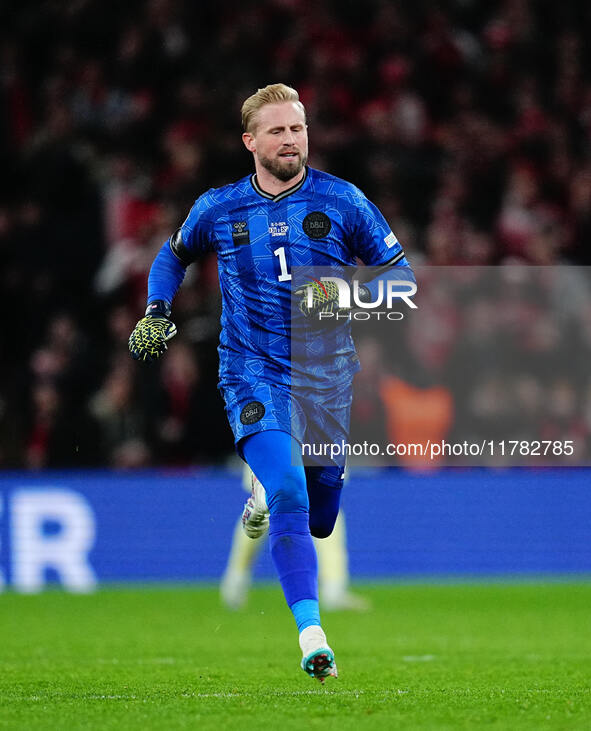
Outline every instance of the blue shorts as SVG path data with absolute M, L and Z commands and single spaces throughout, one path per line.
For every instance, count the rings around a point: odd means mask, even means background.
M 308 464 L 344 466 L 345 457 L 332 458 L 323 454 L 323 445 L 340 444 L 348 440 L 351 404 L 352 400 L 352 380 L 348 379 L 327 389 L 318 389 L 310 387 L 299 387 L 295 389 L 283 384 L 255 382 L 245 380 L 226 382 L 220 387 L 225 403 L 226 413 L 232 430 L 239 455 L 243 457 L 240 442 L 246 437 L 258 432 L 268 430 L 280 430 L 292 435 L 300 444 L 317 445 L 303 461 Z

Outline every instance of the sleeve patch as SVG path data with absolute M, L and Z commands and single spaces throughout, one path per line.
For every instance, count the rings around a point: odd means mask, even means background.
M 397 244 L 398 240 L 394 233 L 390 232 L 384 239 L 384 241 L 389 248 L 390 248 Z

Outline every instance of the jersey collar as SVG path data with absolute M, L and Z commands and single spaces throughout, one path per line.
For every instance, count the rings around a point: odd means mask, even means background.
M 277 202 L 294 193 L 300 189 L 306 181 L 308 174 L 308 169 L 306 165 L 304 168 L 304 174 L 301 180 L 291 187 L 274 196 L 263 190 L 259 185 L 257 180 L 256 173 L 251 176 L 250 181 L 252 186 L 257 193 L 263 197 L 274 202 Z

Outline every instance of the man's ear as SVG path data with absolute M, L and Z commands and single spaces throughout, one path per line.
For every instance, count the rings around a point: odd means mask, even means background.
M 244 132 L 242 135 L 242 139 L 244 144 L 248 151 L 252 152 L 256 152 L 256 146 L 254 136 L 248 132 Z

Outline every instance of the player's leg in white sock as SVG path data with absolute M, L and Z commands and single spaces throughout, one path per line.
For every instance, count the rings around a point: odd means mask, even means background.
M 320 599 L 322 608 L 329 611 L 342 610 L 367 611 L 370 607 L 370 603 L 364 598 L 351 592 L 346 536 L 346 524 L 342 509 L 338 516 L 332 534 L 325 539 L 314 539 L 317 551 L 319 567 L 319 579 Z
M 261 537 L 254 539 L 249 538 L 243 531 L 242 520 L 240 517 L 234 528 L 231 547 L 226 567 L 220 583 L 220 593 L 223 604 L 232 609 L 240 609 L 246 602 L 252 578 L 253 565 L 262 547 L 266 542 L 266 532 Z

